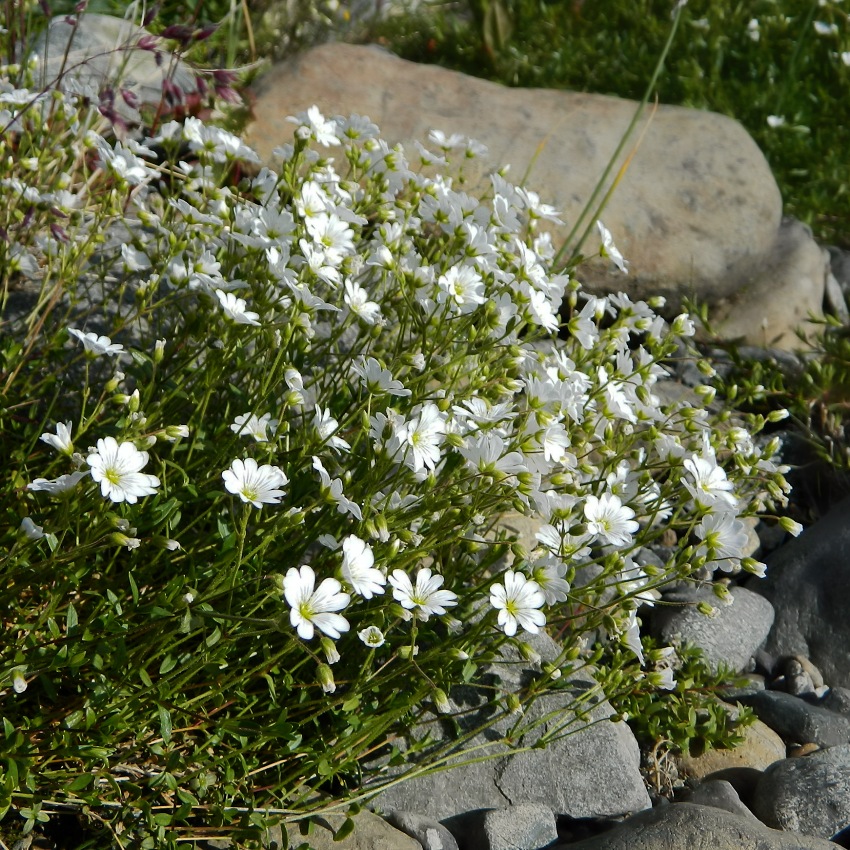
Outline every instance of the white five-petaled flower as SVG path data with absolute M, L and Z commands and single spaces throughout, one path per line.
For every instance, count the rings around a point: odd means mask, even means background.
M 21 532 L 23 533 L 27 540 L 33 541 L 41 539 L 45 536 L 43 526 L 38 525 L 29 517 L 24 517 L 21 522 L 20 527 Z
M 390 371 L 382 366 L 374 357 L 361 357 L 351 365 L 351 369 L 359 376 L 370 394 L 376 394 L 385 393 L 396 396 L 411 396 L 411 390 L 405 388 L 401 382 L 395 379 Z
M 596 222 L 602 242 L 600 250 L 601 256 L 609 258 L 623 274 L 628 274 L 627 263 L 622 254 L 616 246 L 611 233 L 600 220 Z
M 727 479 L 725 470 L 717 464 L 713 457 L 708 457 L 693 455 L 683 461 L 684 468 L 694 478 L 693 483 L 685 478 L 684 482 L 685 486 L 698 505 L 709 507 L 721 502 L 730 507 L 734 507 L 738 501 L 732 492 L 733 483 Z
M 628 546 L 632 539 L 631 535 L 638 531 L 639 525 L 633 518 L 636 512 L 622 503 L 618 496 L 605 493 L 601 498 L 591 495 L 586 498 L 584 505 L 584 512 L 587 523 L 588 532 L 596 536 L 604 543 L 616 546 Z
M 350 444 L 342 438 L 335 435 L 339 428 L 339 422 L 332 416 L 329 408 L 323 408 L 317 404 L 315 408 L 313 423 L 321 438 L 329 447 L 346 451 L 350 449 Z
M 412 611 L 418 619 L 425 621 L 432 615 L 445 615 L 447 607 L 451 607 L 457 604 L 457 596 L 452 592 L 441 588 L 445 578 L 441 575 L 432 573 L 429 567 L 421 567 L 417 573 L 415 587 L 406 573 L 397 568 L 389 577 L 389 581 L 393 588 L 393 596 L 405 610 Z
M 385 642 L 385 637 L 381 629 L 376 626 L 372 625 L 358 632 L 359 639 L 367 646 L 374 649 L 383 646 Z
M 427 469 L 433 471 L 441 457 L 440 444 L 446 429 L 446 417 L 433 402 L 428 402 L 421 409 L 418 416 L 394 426 L 394 436 L 403 451 L 407 448 L 412 449 L 412 459 L 409 454 L 404 460 L 415 472 L 421 472 Z
M 62 475 L 55 479 L 36 478 L 31 483 L 27 485 L 27 489 L 31 491 L 42 491 L 47 492 L 52 495 L 59 495 L 72 490 L 87 473 L 76 471 L 72 473 Z
M 371 599 L 373 595 L 383 594 L 386 581 L 384 574 L 378 569 L 374 568 L 374 556 L 370 546 L 361 539 L 354 535 L 350 535 L 344 539 L 342 544 L 343 556 L 341 571 L 344 579 L 356 593 L 367 599 Z
M 335 612 L 342 610 L 349 604 L 350 596 L 346 593 L 342 592 L 340 582 L 332 578 L 325 578 L 317 589 L 315 585 L 316 577 L 311 567 L 304 565 L 300 569 L 290 568 L 283 580 L 284 596 L 291 609 L 290 614 L 290 622 L 302 639 L 308 640 L 313 637 L 316 628 L 329 637 L 336 639 L 349 630 L 349 624 L 345 617 Z
M 156 476 L 140 472 L 147 463 L 149 456 L 146 451 L 141 451 L 131 442 L 118 443 L 112 436 L 97 440 L 96 451 L 88 455 L 86 461 L 90 468 L 91 475 L 94 481 L 100 483 L 102 495 L 117 503 L 125 501 L 130 504 L 136 503 L 139 497 L 153 495 L 161 482 Z
M 278 489 L 288 483 L 288 478 L 279 467 L 266 464 L 259 465 L 253 458 L 235 459 L 229 468 L 221 472 L 226 488 L 229 492 L 239 496 L 243 501 L 259 508 L 264 504 L 278 504 L 285 491 Z
M 124 348 L 122 344 L 113 343 L 109 337 L 105 336 L 100 336 L 94 333 L 87 333 L 75 328 L 68 328 L 68 332 L 82 343 L 86 352 L 94 356 L 107 355 L 113 356 L 124 352 Z
M 694 531 L 703 542 L 698 549 L 698 554 L 706 556 L 712 566 L 718 567 L 727 573 L 737 567 L 746 547 L 748 537 L 745 525 L 732 512 L 724 511 L 710 514 L 704 517 Z
M 55 427 L 56 433 L 44 432 L 40 437 L 41 440 L 54 448 L 61 453 L 69 455 L 73 454 L 73 443 L 71 437 L 71 422 L 58 422 Z
M 462 315 L 473 311 L 486 300 L 484 284 L 480 274 L 473 267 L 466 265 L 464 266 L 452 266 L 446 273 L 441 275 L 437 282 L 440 288 L 439 299 L 440 303 L 447 302 L 458 309 Z
M 366 290 L 350 279 L 346 279 L 344 283 L 344 300 L 350 311 L 368 324 L 372 325 L 378 323 L 381 318 L 380 305 L 376 302 L 370 301 Z
M 233 432 L 240 436 L 245 435 L 251 436 L 258 442 L 268 442 L 269 439 L 268 432 L 270 429 L 273 436 L 279 424 L 278 419 L 272 419 L 270 414 L 266 413 L 258 417 L 254 414 L 250 412 L 236 416 L 234 421 L 230 427 Z
M 530 580 L 522 573 L 509 570 L 505 570 L 503 582 L 491 586 L 490 604 L 498 611 L 498 624 L 508 636 L 515 636 L 518 626 L 531 633 L 537 633 L 545 624 L 545 614 L 540 610 L 545 602 L 545 595 L 536 581 Z
M 215 293 L 220 303 L 221 308 L 227 317 L 238 324 L 247 324 L 255 326 L 259 326 L 259 314 L 253 311 L 247 310 L 247 304 L 245 300 L 236 296 L 233 292 L 225 292 L 220 289 L 216 289 Z

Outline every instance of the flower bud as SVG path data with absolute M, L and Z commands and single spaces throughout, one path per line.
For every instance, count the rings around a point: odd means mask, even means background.
M 509 693 L 506 698 L 506 706 L 510 715 L 523 715 L 523 709 L 519 697 L 514 693 Z
M 132 394 L 129 398 L 128 403 L 129 410 L 134 413 L 138 411 L 140 406 L 140 397 L 139 390 L 135 389 Z
M 452 708 L 448 698 L 444 690 L 440 688 L 435 688 L 432 693 L 432 696 L 437 712 L 441 714 L 448 714 L 452 713 Z
M 171 425 L 164 428 L 167 439 L 171 440 L 175 440 L 179 438 L 188 438 L 190 433 L 187 425 Z
M 399 648 L 398 653 L 401 658 L 407 660 L 418 655 L 419 651 L 419 647 L 417 646 L 404 645 Z
M 154 363 L 157 364 L 161 363 L 164 357 L 164 352 L 166 340 L 164 339 L 157 339 L 155 345 L 153 359 Z
M 697 604 L 697 610 L 702 614 L 709 617 L 716 617 L 718 613 L 718 609 L 717 609 L 705 601 L 702 601 Z
M 780 518 L 779 523 L 783 530 L 795 537 L 799 536 L 803 529 L 803 526 L 799 523 L 786 516 Z
M 17 694 L 20 694 L 26 691 L 28 684 L 26 678 L 26 666 L 20 666 L 13 669 L 11 673 L 13 691 Z
M 322 687 L 323 691 L 328 694 L 334 693 L 336 689 L 336 686 L 331 668 L 326 664 L 319 664 L 317 668 L 317 678 Z
M 767 418 L 768 422 L 775 423 L 784 420 L 790 416 L 790 412 L 786 409 L 782 408 L 783 409 L 774 410 L 768 413 Z
M 327 637 L 323 636 L 320 641 L 321 647 L 324 654 L 329 665 L 337 663 L 340 659 L 340 655 L 333 640 Z

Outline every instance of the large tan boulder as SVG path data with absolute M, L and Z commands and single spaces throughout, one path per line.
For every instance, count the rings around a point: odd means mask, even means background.
M 794 345 L 793 327 L 811 311 L 820 313 L 826 278 L 826 259 L 807 233 L 783 226 L 780 192 L 762 153 L 740 124 L 719 114 L 668 106 L 646 111 L 632 141 L 624 148 L 608 181 L 609 185 L 628 156 L 634 153 L 602 218 L 631 267 L 628 278 L 600 258 L 583 267 L 582 277 L 589 289 L 605 292 L 624 290 L 639 298 L 662 293 L 675 303 L 688 295 L 717 306 L 720 329 L 754 344 Z M 325 115 L 359 113 L 376 121 L 388 143 L 424 140 L 431 129 L 465 134 L 487 145 L 488 153 L 466 168 L 472 189 L 486 190 L 486 174 L 510 163 L 512 181 L 524 183 L 561 211 L 566 225 L 557 232 L 564 239 L 590 196 L 638 107 L 634 102 L 605 96 L 539 89 L 512 89 L 437 67 L 413 64 L 376 47 L 328 43 L 272 68 L 253 85 L 255 119 L 247 138 L 264 159 L 270 159 L 274 148 L 292 139 L 294 125 L 285 119 L 316 104 Z M 599 241 L 594 230 L 583 250 L 594 254 Z M 416 162 L 415 148 L 408 155 Z

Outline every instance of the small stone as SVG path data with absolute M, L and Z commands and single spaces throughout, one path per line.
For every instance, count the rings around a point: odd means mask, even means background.
M 392 811 L 385 816 L 389 823 L 406 834 L 416 839 L 422 846 L 424 850 L 458 850 L 458 845 L 452 833 L 443 825 L 433 818 L 413 812 L 401 811 Z
M 727 780 L 707 780 L 700 783 L 692 792 L 688 802 L 714 807 L 758 821 L 754 814 L 744 805 L 735 789 Z
M 775 690 L 770 690 L 739 697 L 740 702 L 753 708 L 757 716 L 788 742 L 794 744 L 812 743 L 825 747 L 833 746 L 850 742 L 850 717 L 810 703 L 792 694 Z

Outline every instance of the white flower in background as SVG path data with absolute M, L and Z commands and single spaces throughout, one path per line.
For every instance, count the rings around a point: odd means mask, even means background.
M 522 453 L 515 451 L 505 453 L 505 441 L 499 434 L 489 431 L 483 432 L 479 431 L 467 439 L 467 445 L 457 449 L 466 460 L 468 465 L 482 474 L 492 476 L 498 479 L 502 479 L 510 475 L 515 475 L 529 471 Z
M 20 526 L 20 530 L 28 540 L 33 541 L 41 539 L 44 537 L 44 531 L 43 526 L 37 525 L 29 516 L 22 519 Z
M 230 427 L 233 432 L 241 436 L 252 436 L 256 442 L 268 442 L 269 438 L 268 434 L 269 430 L 274 435 L 279 423 L 277 419 L 272 419 L 270 414 L 266 413 L 258 417 L 251 412 L 236 416 L 234 421 Z
M 372 625 L 358 632 L 359 639 L 367 646 L 374 649 L 383 646 L 385 642 L 385 637 L 381 629 L 376 626 Z
M 446 430 L 446 417 L 433 402 L 428 402 L 421 409 L 418 415 L 409 420 L 400 420 L 393 424 L 394 438 L 402 450 L 409 449 L 405 457 L 405 463 L 416 472 L 422 472 L 426 469 L 433 471 L 441 457 L 440 445 Z
M 840 53 L 840 58 L 842 62 L 845 66 L 850 66 L 850 51 L 845 51 Z
M 401 382 L 393 378 L 392 373 L 387 369 L 382 367 L 374 357 L 361 357 L 351 365 L 352 371 L 359 376 L 369 393 L 375 395 L 384 393 L 395 396 L 411 396 L 411 391 L 405 388 Z
M 350 445 L 347 441 L 340 437 L 334 436 L 339 427 L 338 421 L 331 416 L 329 408 L 323 408 L 317 404 L 315 408 L 313 423 L 318 432 L 321 439 L 331 448 L 347 451 L 350 449 Z
M 23 666 L 19 666 L 12 669 L 11 675 L 13 691 L 17 694 L 21 694 L 27 690 L 28 684 L 26 678 L 26 667 Z
M 290 117 L 286 120 L 302 125 L 296 129 L 296 135 L 302 139 L 312 137 L 320 144 L 325 147 L 341 144 L 337 134 L 337 125 L 331 120 L 325 119 L 315 104 L 305 112 L 300 113 L 294 118 Z
M 447 608 L 457 605 L 457 596 L 452 592 L 441 588 L 444 582 L 444 576 L 437 574 L 433 574 L 429 568 L 423 567 L 418 570 L 415 587 L 403 570 L 396 569 L 389 577 L 389 582 L 393 588 L 393 596 L 405 610 L 411 611 L 420 620 L 427 621 L 431 615 L 444 615 Z
M 639 523 L 633 519 L 635 512 L 630 508 L 622 503 L 618 496 L 605 493 L 601 498 L 591 495 L 586 498 L 584 505 L 584 512 L 587 523 L 588 532 L 594 535 L 605 544 L 624 547 L 630 545 L 632 541 L 632 535 L 639 530 Z
M 814 21 L 813 24 L 815 30 L 818 35 L 825 36 L 835 35 L 838 34 L 839 30 L 837 25 L 833 23 L 829 23 L 821 21 Z
M 27 485 L 27 489 L 31 491 L 40 491 L 47 492 L 52 495 L 59 495 L 69 491 L 76 487 L 80 480 L 88 474 L 84 472 L 74 472 L 62 475 L 55 479 L 51 480 L 43 478 L 37 478 Z
M 221 308 L 227 317 L 238 324 L 246 324 L 254 326 L 259 326 L 259 314 L 253 311 L 248 310 L 246 301 L 238 297 L 232 292 L 225 292 L 220 289 L 215 289 L 215 294 L 219 301 Z
M 75 328 L 68 328 L 68 332 L 82 343 L 86 352 L 94 356 L 107 355 L 112 356 L 123 353 L 124 349 L 123 345 L 113 343 L 109 337 L 105 336 L 100 336 L 94 333 L 86 333 Z
M 336 639 L 349 630 L 349 624 L 345 617 L 335 612 L 342 610 L 349 604 L 350 596 L 342 591 L 338 580 L 331 578 L 324 579 L 318 588 L 315 587 L 316 577 L 311 567 L 304 565 L 300 569 L 290 568 L 283 580 L 284 596 L 290 607 L 290 622 L 302 639 L 309 640 L 313 638 L 316 628 L 329 637 Z
M 484 284 L 480 274 L 470 266 L 452 266 L 447 272 L 439 277 L 437 282 L 440 289 L 438 299 L 440 303 L 449 303 L 458 309 L 461 314 L 468 314 L 485 302 L 486 298 Z
M 545 594 L 536 581 L 528 579 L 522 572 L 506 570 L 503 577 L 503 582 L 491 586 L 490 605 L 498 611 L 498 624 L 508 636 L 514 636 L 519 626 L 531 633 L 538 633 L 545 624 L 545 614 L 540 610 L 545 602 Z
M 694 531 L 703 542 L 697 549 L 697 554 L 706 557 L 711 565 L 719 568 L 725 572 L 730 572 L 737 568 L 748 541 L 746 526 L 732 512 L 724 511 L 710 514 L 704 517 Z
M 366 599 L 371 599 L 373 595 L 383 594 L 386 581 L 384 574 L 379 570 L 374 568 L 374 556 L 370 546 L 355 535 L 349 535 L 342 542 L 343 557 L 341 570 L 343 577 L 356 593 Z
M 567 569 L 566 565 L 551 558 L 544 563 L 532 566 L 532 577 L 544 594 L 546 605 L 553 605 L 559 602 L 566 601 L 571 586 L 564 578 Z
M 344 283 L 345 292 L 344 300 L 350 311 L 359 318 L 368 324 L 373 325 L 379 323 L 381 319 L 380 306 L 375 302 L 369 300 L 367 291 L 351 280 L 347 278 Z
M 328 495 L 336 504 L 339 513 L 349 513 L 356 517 L 358 520 L 362 520 L 362 512 L 360 506 L 352 500 L 345 496 L 343 492 L 343 483 L 341 478 L 335 478 L 332 480 L 326 470 L 320 458 L 313 456 L 313 467 L 319 474 L 322 488 L 328 491 Z
M 73 443 L 71 437 L 71 422 L 60 423 L 60 422 L 55 425 L 55 435 L 48 432 L 43 433 L 40 437 L 41 440 L 54 448 L 62 454 L 71 455 L 73 452 Z
M 94 481 L 100 484 L 102 496 L 118 503 L 125 501 L 130 504 L 136 503 L 138 498 L 154 494 L 161 481 L 155 476 L 140 472 L 147 463 L 149 458 L 147 451 L 141 451 L 131 442 L 118 443 L 114 438 L 109 437 L 97 440 L 96 451 L 88 455 L 86 461 L 90 468 L 90 473 Z
M 786 119 L 782 116 L 773 115 L 769 115 L 766 120 L 769 127 L 775 129 L 781 127 L 786 123 Z
M 718 503 L 722 503 L 729 507 L 735 507 L 737 500 L 732 492 L 733 486 L 732 482 L 728 481 L 724 469 L 716 464 L 716 460 L 711 456 L 693 455 L 683 461 L 684 469 L 693 477 L 693 482 L 685 478 L 683 483 L 697 504 L 706 507 L 710 507 Z
M 259 465 L 253 458 L 235 459 L 229 468 L 221 472 L 226 489 L 231 493 L 240 497 L 243 502 L 249 503 L 258 509 L 264 504 L 278 504 L 285 491 L 278 489 L 288 483 L 288 478 L 279 467 L 266 464 Z
M 605 227 L 601 221 L 596 222 L 602 242 L 600 249 L 600 255 L 609 258 L 623 274 L 628 274 L 627 263 L 623 256 L 614 243 L 613 237 L 609 230 Z
M 747 23 L 747 35 L 752 41 L 757 42 L 760 40 L 760 28 L 759 19 L 753 18 Z

